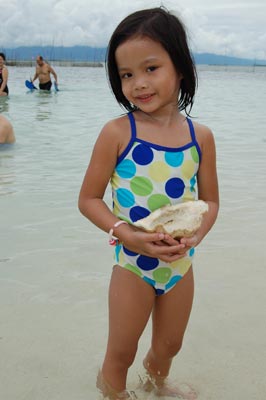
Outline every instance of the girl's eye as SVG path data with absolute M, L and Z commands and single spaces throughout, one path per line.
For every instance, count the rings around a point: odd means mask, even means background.
M 121 75 L 121 79 L 127 79 L 131 77 L 133 75 L 130 73 L 125 73 Z
M 147 68 L 148 73 L 149 72 L 153 72 L 152 71 L 156 70 L 157 67 L 153 66 L 151 66 Z

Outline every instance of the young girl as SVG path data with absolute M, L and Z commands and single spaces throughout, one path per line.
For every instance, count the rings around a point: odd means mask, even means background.
M 114 244 L 115 265 L 112 272 L 109 291 L 109 336 L 105 357 L 97 384 L 104 396 L 115 400 L 133 398 L 131 392 L 126 391 L 127 371 L 134 361 L 140 337 L 152 313 L 152 335 L 151 346 L 143 361 L 148 381 L 142 382 L 145 390 L 155 390 L 157 395 L 168 395 L 194 400 L 197 394 L 192 390 L 185 392 L 169 385 L 166 379 L 174 356 L 179 352 L 191 310 L 193 297 L 193 280 L 192 261 L 194 250 L 214 224 L 218 210 L 218 190 L 214 141 L 212 133 L 207 127 L 191 121 L 187 116 L 193 104 L 197 79 L 194 65 L 187 43 L 185 29 L 176 17 L 161 7 L 136 12 L 124 19 L 115 30 L 109 42 L 107 64 L 110 85 L 117 100 L 129 113 L 107 123 L 103 128 L 95 145 L 80 193 L 79 206 L 81 213 L 110 236 L 110 244 Z M 163 233 L 146 233 L 135 228 L 132 223 L 146 216 L 152 211 L 166 204 L 175 204 L 197 198 L 207 201 L 209 209 L 200 228 L 193 237 L 176 240 Z M 109 181 L 112 187 L 113 207 L 112 212 L 102 199 Z

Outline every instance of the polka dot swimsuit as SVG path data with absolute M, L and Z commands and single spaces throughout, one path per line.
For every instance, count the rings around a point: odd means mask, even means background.
M 113 201 L 113 212 L 119 218 L 131 223 L 145 217 L 158 208 L 168 204 L 175 204 L 196 199 L 196 178 L 201 156 L 200 148 L 196 140 L 193 124 L 191 120 L 187 118 L 191 137 L 191 142 L 179 148 L 166 147 L 148 142 L 138 138 L 133 113 L 128 114 L 131 127 L 131 139 L 123 153 L 119 156 L 111 181 Z M 170 290 L 188 271 L 192 263 L 194 249 L 190 250 L 186 257 L 171 263 L 166 263 L 158 259 L 134 253 L 119 243 L 115 248 L 115 263 L 135 273 L 154 288 L 157 296 L 163 294 Z

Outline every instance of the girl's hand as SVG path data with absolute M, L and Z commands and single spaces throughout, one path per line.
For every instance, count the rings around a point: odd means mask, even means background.
M 127 234 L 120 237 L 121 240 L 125 246 L 125 247 L 134 252 L 151 257 L 158 258 L 163 261 L 169 263 L 184 257 L 185 253 L 184 251 L 185 245 L 180 243 L 179 241 L 172 238 L 168 235 L 163 233 L 150 233 L 144 232 L 140 230 L 131 230 L 130 234 Z
M 180 239 L 180 243 L 184 245 L 184 251 L 186 252 L 190 250 L 191 248 L 196 247 L 199 243 L 200 242 L 199 237 L 197 234 L 192 235 L 194 236 L 188 238 L 186 237 Z

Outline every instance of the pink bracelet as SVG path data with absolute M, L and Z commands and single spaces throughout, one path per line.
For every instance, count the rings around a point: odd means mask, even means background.
M 118 227 L 123 224 L 129 224 L 125 221 L 123 220 L 119 220 L 121 221 L 118 221 L 114 224 L 113 228 L 110 229 L 109 234 L 109 244 L 113 246 L 119 243 L 118 237 L 117 239 L 115 236 L 113 236 L 114 229 Z

